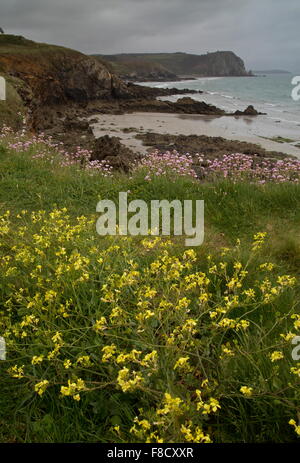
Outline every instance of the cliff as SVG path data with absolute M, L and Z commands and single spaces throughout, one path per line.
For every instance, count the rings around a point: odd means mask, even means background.
M 140 77 L 140 72 L 141 66 L 145 66 L 145 63 L 151 64 L 158 67 L 160 66 L 165 70 L 173 74 L 173 78 L 176 76 L 245 76 L 252 75 L 246 71 L 243 60 L 230 51 L 216 51 L 218 52 L 208 53 L 204 55 L 199 55 L 184 53 L 165 53 L 131 54 L 109 55 L 94 55 L 100 57 L 110 63 L 115 69 L 119 76 L 124 78 L 124 70 L 127 74 L 129 69 Z M 148 72 L 148 79 L 151 80 L 151 76 Z
M 109 71 L 105 64 L 91 57 L 77 51 L 58 46 L 38 43 L 28 40 L 23 37 L 4 34 L 0 36 L 0 73 L 17 79 L 23 83 L 18 89 L 23 99 L 28 103 L 34 99 L 36 104 L 61 104 L 69 101 L 84 102 L 101 98 L 107 98 L 116 97 L 127 93 L 127 87 L 120 79 Z

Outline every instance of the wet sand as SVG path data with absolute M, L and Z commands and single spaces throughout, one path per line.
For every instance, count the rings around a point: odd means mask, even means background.
M 143 145 L 142 141 L 135 138 L 136 133 L 144 133 L 151 132 L 176 135 L 204 135 L 214 137 L 220 136 L 229 140 L 238 140 L 257 144 L 269 151 L 276 151 L 295 156 L 300 159 L 300 149 L 291 143 L 280 143 L 262 137 L 271 138 L 275 136 L 282 136 L 278 122 L 278 128 L 267 118 L 263 116 L 241 116 L 237 117 L 225 116 L 188 115 L 180 114 L 146 113 L 130 113 L 132 114 L 116 115 L 104 114 L 92 116 L 89 119 L 97 119 L 98 122 L 91 124 L 95 137 L 106 135 L 119 137 L 120 141 L 135 152 L 146 154 L 149 147 Z M 294 140 L 294 144 L 300 141 Z

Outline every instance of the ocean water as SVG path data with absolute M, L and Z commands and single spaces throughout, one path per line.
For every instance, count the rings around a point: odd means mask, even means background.
M 188 88 L 192 90 L 201 90 L 205 93 L 191 96 L 195 99 L 201 100 L 219 107 L 227 111 L 232 112 L 239 110 L 244 110 L 247 106 L 251 104 L 259 111 L 268 114 L 265 116 L 260 116 L 257 118 L 252 118 L 247 117 L 236 119 L 236 130 L 244 133 L 244 134 L 261 136 L 274 137 L 278 136 L 291 139 L 291 144 L 298 144 L 300 139 L 300 101 L 297 102 L 292 99 L 291 93 L 294 87 L 291 82 L 294 74 L 270 74 L 265 76 L 251 77 L 223 77 L 201 78 L 194 80 L 175 82 L 154 82 L 142 83 L 145 85 L 164 88 L 169 87 L 175 87 L 179 89 Z M 226 118 L 222 117 L 215 120 L 214 124 L 220 127 L 224 126 Z M 176 96 L 162 99 L 169 99 L 174 101 L 180 97 Z

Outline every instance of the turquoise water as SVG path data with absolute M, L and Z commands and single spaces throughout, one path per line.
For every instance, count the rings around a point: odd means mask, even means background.
M 201 78 L 178 82 L 150 82 L 142 84 L 156 87 L 169 88 L 174 87 L 181 89 L 201 90 L 205 93 L 192 95 L 192 98 L 214 105 L 228 112 L 233 113 L 237 110 L 244 110 L 248 105 L 252 105 L 260 112 L 267 115 L 255 117 L 247 116 L 231 118 L 224 117 L 209 119 L 210 126 L 217 129 L 226 130 L 226 136 L 258 137 L 274 139 L 279 136 L 288 140 L 288 144 L 298 146 L 300 142 L 300 103 L 293 100 L 291 94 L 294 87 L 291 82 L 294 74 L 271 74 L 266 76 L 248 77 L 221 77 Z M 161 98 L 176 101 L 181 95 Z M 299 156 L 300 149 L 296 148 Z M 279 148 L 284 149 L 282 143 Z
M 232 111 L 245 109 L 247 105 L 251 104 L 259 110 L 268 114 L 271 118 L 296 124 L 300 124 L 300 101 L 296 102 L 291 98 L 291 92 L 294 87 L 291 83 L 293 76 L 292 74 L 272 74 L 272 75 L 253 77 L 236 77 L 214 78 L 200 78 L 194 81 L 171 82 L 157 83 L 145 83 L 145 85 L 151 85 L 157 87 L 175 87 L 179 89 L 188 88 L 194 90 L 203 90 L 205 94 L 197 96 L 197 99 L 201 99 L 227 110 Z
M 300 103 L 296 104 L 291 97 L 291 93 L 293 86 L 291 85 L 292 75 L 290 74 L 275 75 L 271 75 L 247 78 L 243 77 L 214 78 L 204 79 L 200 79 L 196 81 L 190 81 L 188 87 L 192 89 L 201 89 L 205 91 L 223 93 L 225 96 L 236 97 L 242 100 L 251 100 L 262 103 L 269 103 L 297 108 L 300 110 Z M 179 88 L 185 88 L 185 83 L 181 82 L 176 85 Z

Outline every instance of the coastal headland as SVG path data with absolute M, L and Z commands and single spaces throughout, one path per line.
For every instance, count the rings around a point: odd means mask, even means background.
M 0 72 L 7 79 L 8 94 L 7 101 L 0 103 L 0 113 L 2 122 L 19 129 L 25 116 L 28 128 L 35 133 L 44 133 L 58 143 L 62 142 L 70 152 L 79 145 L 94 152 L 96 158 L 103 157 L 103 143 L 112 158 L 116 167 L 127 165 L 127 160 L 143 155 L 150 149 L 175 149 L 181 153 L 197 151 L 207 155 L 221 156 L 227 150 L 249 154 L 262 153 L 263 156 L 284 156 L 282 152 L 291 155 L 297 155 L 298 148 L 280 145 L 280 151 L 276 142 L 231 133 L 230 130 L 208 127 L 206 121 L 222 118 L 229 121 L 227 125 L 231 127 L 238 118 L 250 119 L 264 117 L 251 105 L 230 113 L 205 102 L 205 94 L 200 91 L 156 88 L 147 87 L 124 81 L 114 72 L 110 63 L 98 57 L 88 56 L 74 50 L 52 45 L 37 43 L 18 36 L 3 34 L 0 37 Z M 189 62 L 205 64 L 206 73 L 212 72 L 229 74 L 230 70 L 224 60 L 228 58 L 228 53 L 210 56 L 204 60 L 193 57 Z M 233 75 L 249 75 L 245 70 L 243 61 L 229 53 Z M 164 98 L 173 95 L 178 95 L 177 101 L 169 101 Z M 201 94 L 201 101 L 193 99 L 193 94 Z M 181 61 L 185 62 L 188 56 L 180 56 Z M 104 136 L 104 141 L 98 139 Z

